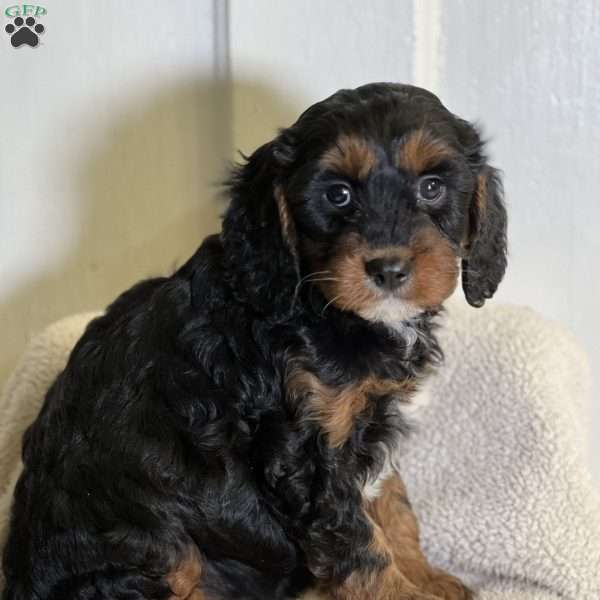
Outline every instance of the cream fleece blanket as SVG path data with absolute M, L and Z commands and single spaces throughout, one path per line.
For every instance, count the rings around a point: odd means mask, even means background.
M 477 590 L 480 600 L 600 600 L 600 497 L 585 466 L 586 410 L 589 397 L 589 375 L 585 356 L 570 336 L 559 326 L 545 320 L 526 308 L 495 306 L 477 310 L 452 305 L 440 335 L 447 362 L 433 381 L 431 403 L 423 411 L 420 428 L 401 451 L 402 474 L 421 524 L 423 544 L 432 562 L 460 575 Z M 18 476 L 20 437 L 39 409 L 45 391 L 66 360 L 67 355 L 89 318 L 90 314 L 70 317 L 51 326 L 33 341 L 0 398 L 0 538 L 4 535 L 12 487 Z

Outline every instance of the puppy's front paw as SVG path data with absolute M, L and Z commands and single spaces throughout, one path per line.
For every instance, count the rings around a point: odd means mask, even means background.
M 440 600 L 439 597 L 431 594 L 419 591 L 412 592 L 399 592 L 393 596 L 393 600 Z
M 474 597 L 472 591 L 467 588 L 459 579 L 449 574 L 442 571 L 435 571 L 431 576 L 429 580 L 423 587 L 423 591 L 433 595 L 441 600 L 473 600 Z

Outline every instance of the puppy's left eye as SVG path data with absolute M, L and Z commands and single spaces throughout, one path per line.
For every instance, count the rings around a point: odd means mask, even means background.
M 421 199 L 429 203 L 437 201 L 445 194 L 446 188 L 443 180 L 437 176 L 425 176 L 420 179 L 418 183 L 418 194 Z
M 345 184 L 334 184 L 329 187 L 325 193 L 325 197 L 330 203 L 339 208 L 345 207 L 350 204 L 352 197 L 352 192 L 349 186 Z

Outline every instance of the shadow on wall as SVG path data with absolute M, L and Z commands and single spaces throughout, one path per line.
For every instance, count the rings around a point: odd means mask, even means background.
M 74 241 L 53 270 L 41 272 L 38 277 L 14 290 L 0 306 L 5 321 L 0 358 L 0 382 L 4 383 L 31 335 L 62 316 L 85 310 L 102 309 L 122 291 L 139 279 L 168 273 L 184 262 L 206 235 L 219 229 L 219 217 L 225 206 L 216 193 L 232 155 L 233 124 L 231 102 L 232 90 L 243 108 L 239 128 L 250 127 L 241 137 L 246 141 L 256 138 L 256 143 L 269 139 L 277 126 L 286 125 L 298 114 L 264 86 L 249 82 L 237 82 L 232 86 L 208 80 L 191 80 L 181 82 L 125 108 L 107 128 L 99 128 L 94 114 L 90 113 L 83 122 L 73 123 L 78 146 L 90 139 L 89 147 L 73 163 L 65 166 L 64 179 L 78 182 L 76 197 L 61 205 L 65 221 Z M 30 240 L 41 254 L 44 250 L 44 240 Z M 48 231 L 48 237 L 65 236 L 63 231 Z M 257 123 L 264 125 L 259 134 Z

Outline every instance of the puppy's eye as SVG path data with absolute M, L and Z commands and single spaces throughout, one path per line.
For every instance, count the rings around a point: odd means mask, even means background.
M 427 202 L 434 202 L 440 199 L 445 193 L 446 187 L 442 179 L 437 176 L 425 176 L 420 179 L 418 183 L 418 194 L 420 198 Z
M 324 195 L 330 203 L 339 208 L 349 205 L 352 199 L 352 192 L 349 186 L 345 184 L 332 184 L 327 190 Z

